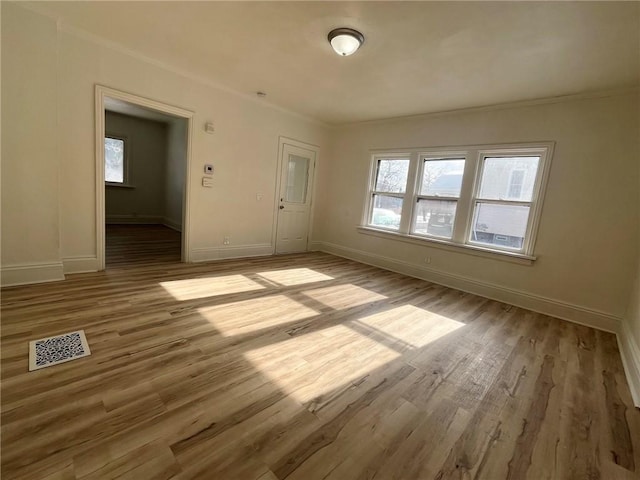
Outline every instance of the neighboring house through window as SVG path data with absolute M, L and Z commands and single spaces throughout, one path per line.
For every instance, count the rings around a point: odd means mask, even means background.
M 480 182 L 473 203 L 473 219 L 469 241 L 476 244 L 522 251 L 526 237 L 533 199 L 535 182 L 537 177 L 540 156 L 512 156 L 508 154 L 506 156 L 492 155 L 480 155 Z
M 431 157 L 427 155 L 421 155 L 415 207 L 413 217 L 412 233 L 450 239 L 453 233 L 453 226 L 461 190 L 461 185 L 465 162 L 465 158 Z
M 519 199 L 522 193 L 523 183 L 524 185 L 525 170 L 521 170 L 512 170 L 509 181 L 508 194 L 508 198 L 515 199 Z

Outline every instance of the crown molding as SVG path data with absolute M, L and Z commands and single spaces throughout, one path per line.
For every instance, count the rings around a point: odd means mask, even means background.
M 455 109 L 392 117 L 335 124 L 328 125 L 332 128 L 348 128 L 362 126 L 410 121 L 471 113 L 478 113 L 503 110 L 550 104 L 565 103 L 585 100 L 637 94 L 640 94 L 640 85 L 638 86 L 593 91 L 580 93 L 526 100 Z

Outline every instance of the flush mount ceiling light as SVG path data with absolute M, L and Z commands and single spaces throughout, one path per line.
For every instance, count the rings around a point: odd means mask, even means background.
M 336 53 L 342 56 L 347 56 L 355 53 L 364 42 L 364 37 L 362 33 L 350 28 L 338 28 L 331 31 L 328 35 L 328 39 L 332 47 Z

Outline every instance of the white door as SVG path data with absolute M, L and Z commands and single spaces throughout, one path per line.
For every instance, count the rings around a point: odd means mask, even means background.
M 290 253 L 306 251 L 311 207 L 311 197 L 316 155 L 316 151 L 284 143 L 282 150 L 280 181 L 280 191 L 277 215 L 276 248 L 276 253 Z

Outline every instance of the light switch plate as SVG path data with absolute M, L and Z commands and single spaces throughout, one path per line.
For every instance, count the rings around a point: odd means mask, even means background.
M 212 179 L 209 177 L 202 177 L 202 186 L 205 187 L 212 187 L 213 185 L 213 179 Z

